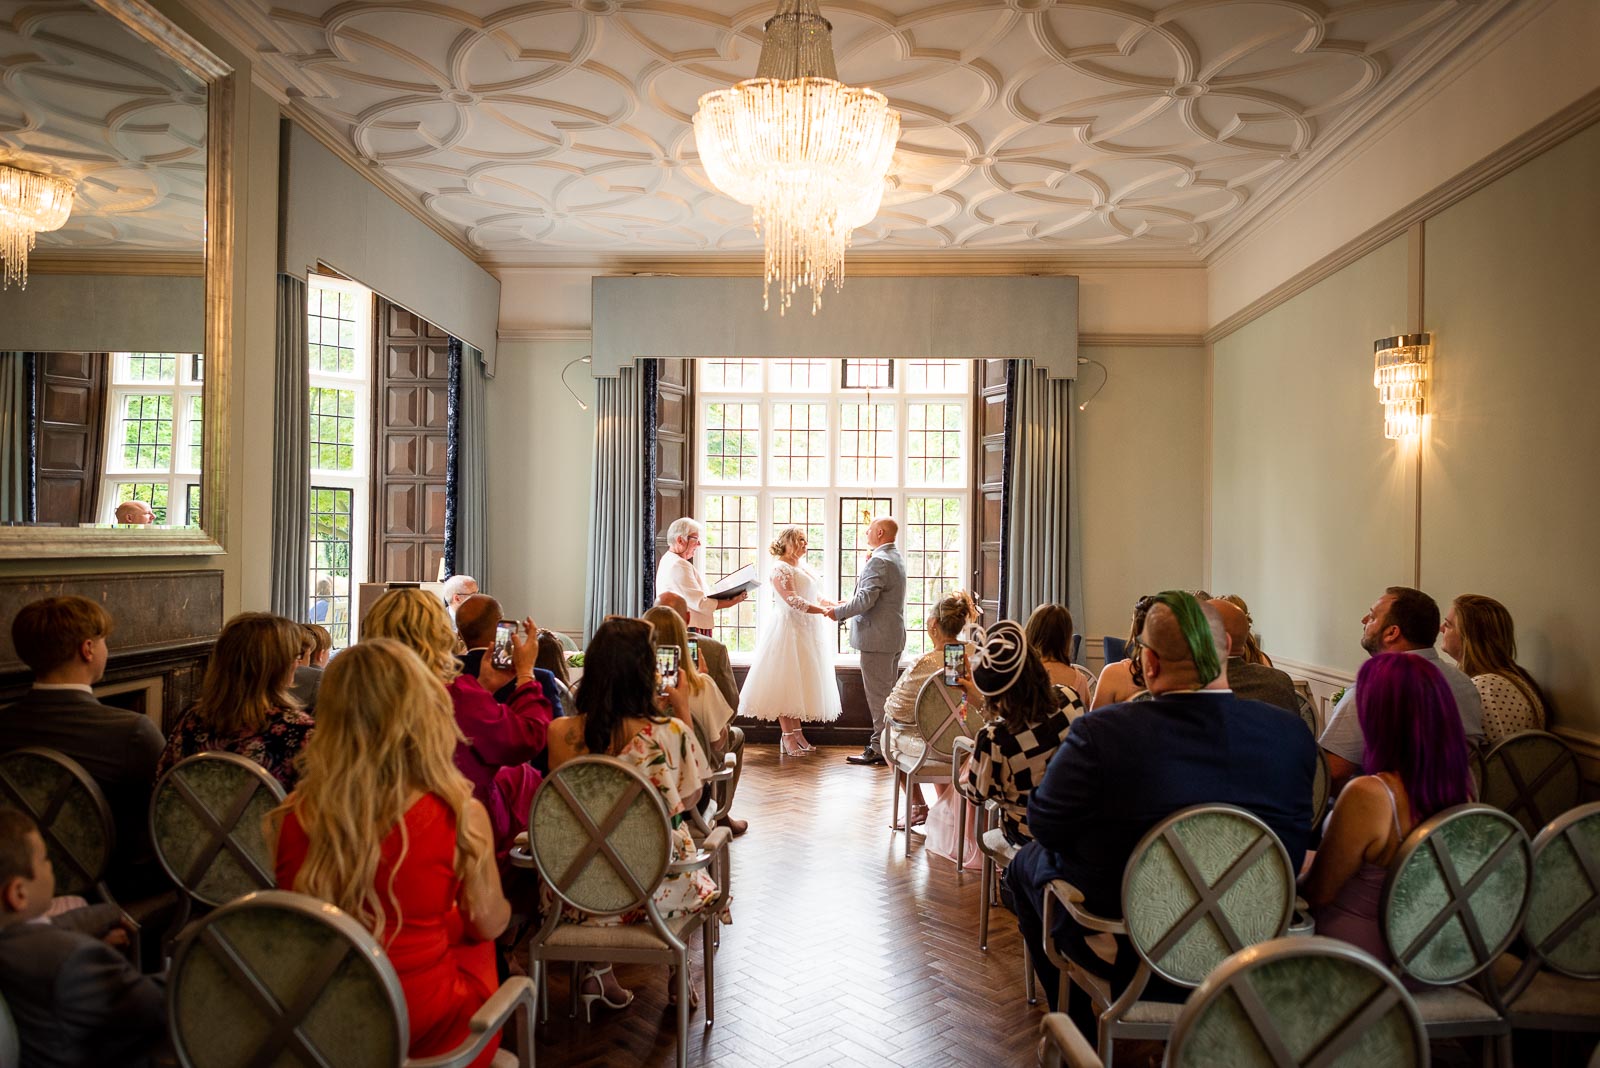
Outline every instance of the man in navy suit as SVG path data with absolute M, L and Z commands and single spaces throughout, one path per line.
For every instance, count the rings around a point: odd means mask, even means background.
M 1230 691 L 1225 669 L 1228 643 L 1220 616 L 1185 592 L 1169 591 L 1158 596 L 1135 646 L 1152 698 L 1107 706 L 1076 719 L 1029 801 L 1027 822 L 1036 840 L 1021 850 L 1006 872 L 1020 928 L 1037 974 L 1054 1009 L 1060 974 L 1044 953 L 1042 918 L 1043 889 L 1052 879 L 1063 879 L 1084 893 L 1086 910 L 1106 917 L 1120 917 L 1123 870 L 1139 839 L 1156 823 L 1179 809 L 1202 803 L 1228 803 L 1255 813 L 1279 836 L 1297 871 L 1308 845 L 1316 742 L 1296 715 L 1262 702 L 1240 699 Z M 1066 957 L 1124 988 L 1138 966 L 1132 947 L 1120 938 L 1115 965 L 1107 965 L 1084 943 L 1088 933 L 1061 913 L 1050 935 Z

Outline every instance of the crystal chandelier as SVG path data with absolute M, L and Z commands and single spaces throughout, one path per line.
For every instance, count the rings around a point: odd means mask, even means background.
M 899 133 L 900 117 L 883 95 L 870 89 L 845 86 L 838 81 L 831 42 L 831 24 L 820 15 L 816 0 L 780 0 L 777 13 L 767 22 L 756 77 L 702 96 L 693 121 L 699 156 L 712 183 L 731 198 L 753 208 L 754 222 L 764 239 L 764 310 L 776 283 L 783 315 L 800 285 L 811 287 L 815 315 L 826 283 L 842 284 L 843 260 L 853 230 L 875 217 Z
M 34 248 L 36 233 L 56 230 L 65 223 L 71 211 L 74 194 L 73 184 L 67 180 L 0 165 L 0 257 L 4 262 L 4 274 L 0 290 L 15 282 L 26 289 L 28 253 Z
M 1425 333 L 1400 335 L 1375 342 L 1374 383 L 1385 411 L 1385 437 L 1392 440 L 1418 436 L 1421 432 L 1430 372 L 1430 336 Z

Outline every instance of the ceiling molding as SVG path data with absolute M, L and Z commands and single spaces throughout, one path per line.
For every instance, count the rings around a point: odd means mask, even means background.
M 1600 89 L 1586 95 L 1361 234 L 1224 319 L 1204 333 L 1205 343 L 1213 344 L 1372 252 L 1377 248 L 1403 235 L 1411 226 L 1432 217 L 1502 177 L 1589 126 L 1600 120 Z
M 940 275 L 999 276 L 1030 275 L 1051 276 L 1072 275 L 1082 271 L 1139 270 L 1159 269 L 1204 271 L 1206 264 L 1193 257 L 1176 257 L 1165 253 L 1064 255 L 1057 253 L 1011 253 L 953 251 L 944 253 L 855 253 L 846 257 L 845 277 L 917 276 Z M 520 272 L 590 272 L 602 274 L 664 274 L 668 275 L 760 277 L 764 265 L 760 256 L 731 254 L 662 256 L 582 253 L 545 257 L 510 257 L 492 254 L 477 257 L 480 265 L 498 276 Z
M 204 277 L 205 262 L 203 254 L 160 254 L 72 253 L 59 251 L 46 253 L 36 252 L 29 259 L 30 274 L 151 276 L 174 277 Z
M 1204 338 L 1197 334 L 1115 333 L 1079 333 L 1080 352 L 1085 347 L 1168 347 L 1203 348 L 1205 344 Z

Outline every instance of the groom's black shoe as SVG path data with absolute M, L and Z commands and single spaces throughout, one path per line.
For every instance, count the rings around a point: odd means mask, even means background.
M 880 766 L 886 765 L 887 761 L 874 747 L 867 745 L 861 754 L 846 757 L 847 762 L 857 765 Z

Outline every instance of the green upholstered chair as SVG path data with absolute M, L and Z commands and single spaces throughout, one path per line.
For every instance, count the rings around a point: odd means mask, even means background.
M 1553 820 L 1533 841 L 1533 873 L 1531 897 L 1522 930 L 1524 960 L 1504 955 L 1496 963 L 1493 973 L 1503 992 L 1514 1028 L 1600 1032 L 1600 801 L 1574 808 Z
M 1278 1068 L 1321 1066 L 1424 1068 L 1430 1060 L 1426 1032 L 1409 995 L 1392 974 L 1370 955 L 1344 942 L 1326 937 L 1278 939 L 1249 947 L 1227 958 L 1195 991 L 1177 1015 L 1165 1063 L 1172 1068 L 1208 1068 L 1219 1065 Z M 1040 1063 L 1045 1068 L 1099 1068 L 1102 1062 L 1064 1014 L 1050 1014 L 1041 1026 Z
M 158 860 L 187 899 L 206 907 L 217 907 L 253 891 L 276 887 L 272 851 L 265 837 L 264 819 L 286 796 L 280 783 L 256 762 L 232 753 L 201 753 L 179 762 L 157 781 L 150 807 L 150 832 Z
M 1555 735 L 1539 731 L 1525 731 L 1508 736 L 1490 749 L 1484 758 L 1480 782 L 1480 800 L 1515 817 L 1530 836 L 1537 835 L 1544 826 L 1579 803 L 1583 780 L 1576 756 L 1564 742 Z
M 677 969 L 677 1065 L 684 1068 L 687 1062 L 689 1004 L 687 939 L 698 931 L 702 936 L 705 976 L 705 1023 L 710 1028 L 714 1018 L 714 931 L 722 898 L 697 912 L 665 920 L 658 912 L 651 895 L 668 873 L 713 867 L 725 853 L 731 835 L 726 827 L 716 827 L 700 842 L 697 855 L 685 861 L 673 862 L 669 815 L 659 792 L 632 766 L 609 756 L 583 756 L 560 765 L 544 780 L 530 808 L 528 855 L 556 899 L 547 909 L 545 921 L 527 943 L 542 1001 L 547 1003 L 547 967 L 554 961 L 670 964 Z M 561 904 L 597 915 L 616 915 L 642 908 L 646 922 L 615 926 L 589 926 L 568 922 Z M 574 1011 L 578 989 L 573 983 Z
M 960 711 L 961 691 L 944 685 L 942 672 L 937 672 L 920 688 L 914 707 L 916 726 L 914 731 L 902 730 L 894 740 L 895 754 L 893 761 L 896 777 L 897 796 L 891 801 L 896 810 L 891 819 L 898 824 L 898 788 L 903 786 L 908 820 L 912 799 L 918 797 L 918 783 L 951 777 L 953 770 L 953 743 L 956 738 L 970 737 L 972 733 Z M 909 856 L 912 834 L 907 826 L 905 852 Z
M 115 827 L 109 806 L 97 783 L 74 760 L 56 751 L 43 748 L 23 748 L 0 756 L 0 805 L 20 810 L 35 820 L 53 867 L 58 895 L 96 896 L 113 901 L 103 882 L 115 852 Z
M 1246 947 L 1284 935 L 1295 909 L 1295 874 L 1285 848 L 1266 824 L 1247 810 L 1227 805 L 1198 805 L 1175 813 L 1148 830 L 1130 856 L 1122 886 L 1123 920 L 1114 920 L 1087 913 L 1077 890 L 1059 879 L 1046 887 L 1043 927 L 1049 933 L 1058 904 L 1084 929 L 1127 937 L 1139 959 L 1139 968 L 1125 991 L 1115 997 L 1105 981 L 1068 960 L 1047 940 L 1047 952 L 1063 972 L 1058 1005 L 1065 1011 L 1073 985 L 1084 988 L 1099 1019 L 1098 1049 L 1102 1060 L 1110 1066 L 1116 1038 L 1166 1039 L 1178 1014 L 1178 1004 L 1140 999 L 1152 974 L 1190 989 L 1200 984 L 1224 959 Z
M 413 1059 L 406 1056 L 410 1039 L 406 1004 L 398 976 L 379 943 L 359 922 L 336 907 L 301 894 L 272 890 L 252 893 L 219 908 L 191 925 L 180 939 L 168 982 L 168 1025 L 179 1063 L 186 1068 L 235 1068 L 287 1064 L 338 1066 L 342 1068 L 462 1068 L 472 1062 L 500 1029 L 515 1019 L 519 1054 L 499 1051 L 493 1064 L 533 1066 L 532 1017 L 535 1006 L 533 982 L 519 976 L 504 983 L 472 1017 L 468 1038 L 448 1054 Z
M 1506 813 L 1486 805 L 1466 803 L 1436 814 L 1413 829 L 1392 861 L 1382 896 L 1379 924 L 1398 973 L 1434 988 L 1413 997 L 1424 1021 L 1433 1037 L 1482 1037 L 1500 1063 L 1509 1064 L 1510 1028 L 1487 972 L 1516 937 L 1528 905 L 1532 860 L 1530 843 L 1520 824 Z M 1478 992 L 1464 985 L 1477 978 Z

